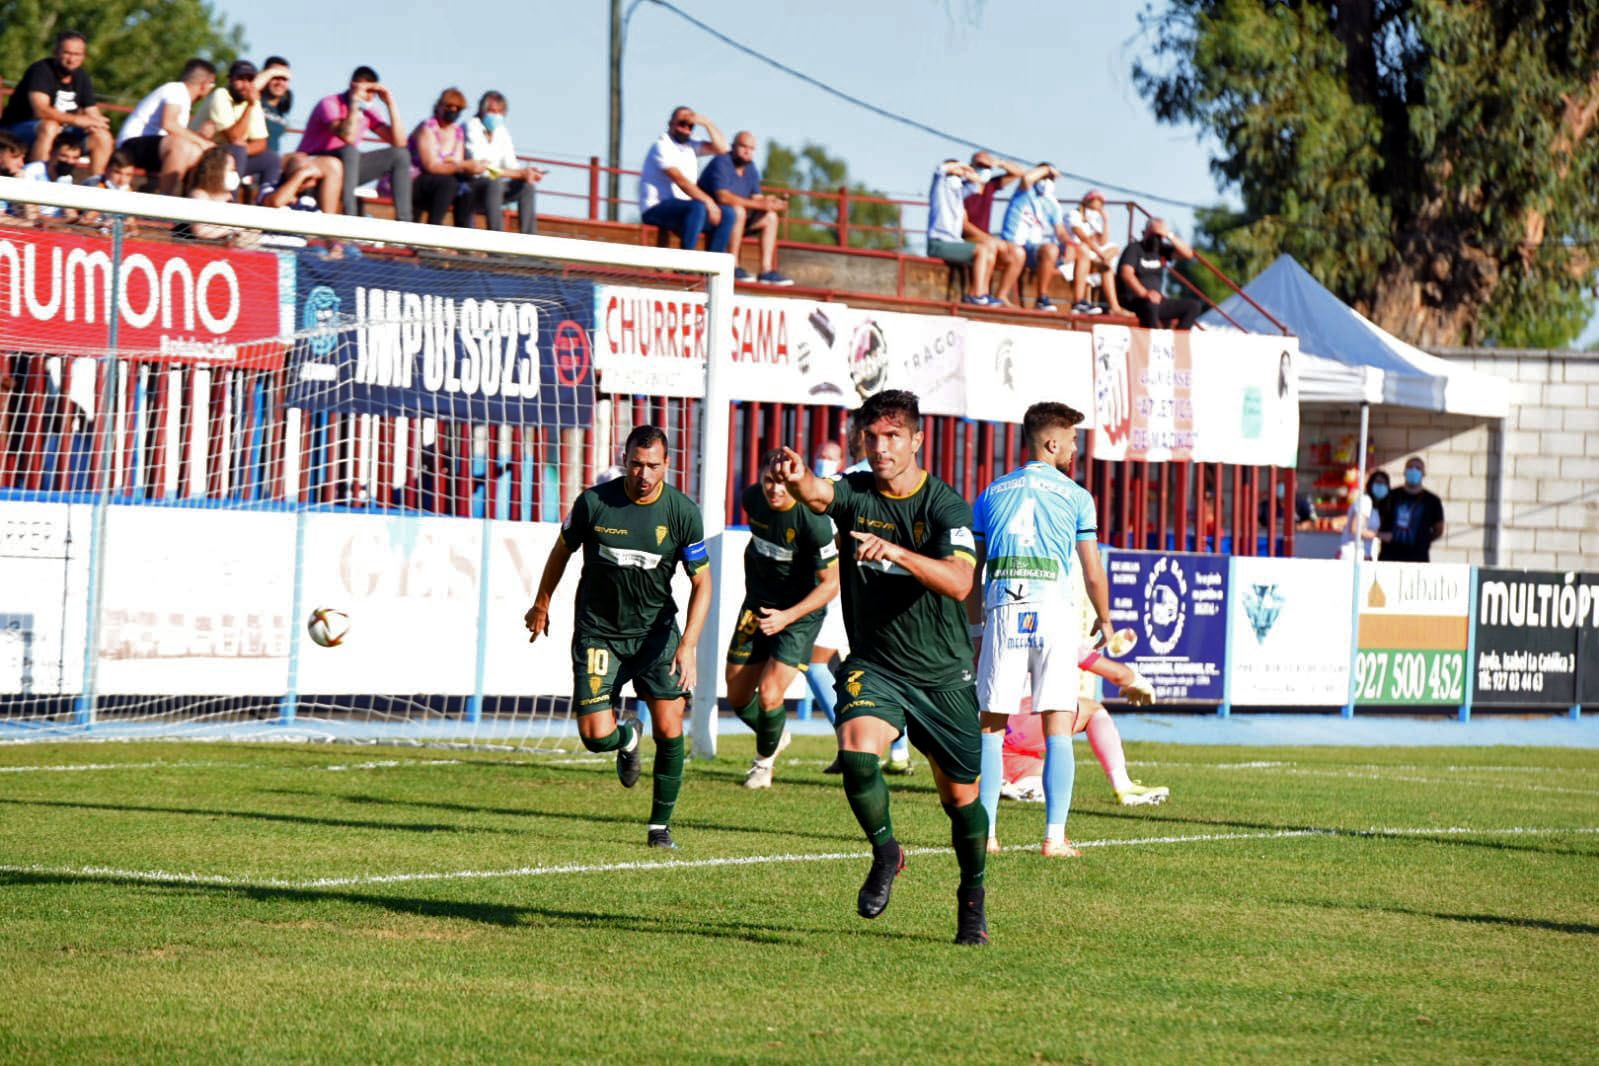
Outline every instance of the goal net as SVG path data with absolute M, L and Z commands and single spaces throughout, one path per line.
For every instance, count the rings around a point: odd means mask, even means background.
M 636 424 L 660 424 L 671 442 L 672 482 L 702 505 L 715 566 L 727 499 L 727 404 L 702 395 L 665 398 L 608 393 L 594 358 L 597 298 L 609 287 L 662 294 L 665 307 L 699 306 L 693 321 L 643 322 L 677 355 L 696 352 L 714 367 L 731 275 L 728 257 L 0 180 L 0 199 L 39 217 L 34 225 L 0 225 L 0 740 L 182 736 L 383 740 L 572 749 L 571 605 L 581 563 L 574 560 L 555 599 L 550 636 L 530 645 L 523 620 L 569 504 L 619 460 L 621 442 Z M 715 664 L 720 640 L 714 610 L 702 644 L 695 746 L 714 754 Z M 305 622 L 320 607 L 346 613 L 350 632 L 336 648 L 315 644 Z

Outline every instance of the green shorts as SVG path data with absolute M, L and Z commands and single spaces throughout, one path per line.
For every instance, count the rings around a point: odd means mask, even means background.
M 631 681 L 638 696 L 644 699 L 671 699 L 689 696 L 672 672 L 672 663 L 679 641 L 679 634 L 675 626 L 654 629 L 643 636 L 620 638 L 576 631 L 572 644 L 574 691 L 573 706 L 577 715 L 581 716 L 610 709 L 619 700 L 623 686 Z
M 911 743 L 939 767 L 946 777 L 957 783 L 971 783 L 978 778 L 981 759 L 980 715 L 975 685 L 970 683 L 932 690 L 912 679 L 901 677 L 872 664 L 851 658 L 842 663 L 837 676 L 837 726 L 858 717 L 873 717 L 889 723 L 901 733 L 908 734 Z
M 962 240 L 952 241 L 930 238 L 927 242 L 928 257 L 937 258 L 953 264 L 969 264 L 973 262 L 976 251 L 976 243 Z
M 768 636 L 760 631 L 755 606 L 747 601 L 742 605 L 727 653 L 727 661 L 734 665 L 772 660 L 802 669 L 807 668 L 811 658 L 811 653 L 825 617 L 825 611 L 817 611 L 793 623 L 777 634 Z

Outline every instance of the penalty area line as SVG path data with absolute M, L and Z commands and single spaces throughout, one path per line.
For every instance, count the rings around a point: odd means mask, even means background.
M 33 864 L 0 864 L 0 874 L 59 877 L 161 884 L 305 891 L 412 883 L 526 878 L 581 874 L 684 870 L 861 860 L 871 857 L 868 851 L 817 852 L 670 860 L 528 866 L 508 868 L 359 875 L 308 879 L 287 879 L 128 869 L 97 865 L 73 867 Z M 1421 836 L 1531 836 L 1599 834 L 1599 827 L 1521 827 L 1487 828 L 1443 826 L 1439 827 L 1304 828 L 1272 831 L 1195 834 L 1075 841 L 1079 849 L 1158 846 L 1238 841 L 1265 841 L 1320 837 L 1363 839 Z M 905 848 L 907 856 L 950 855 L 949 847 Z M 1036 844 L 1006 846 L 1004 852 L 1035 851 Z

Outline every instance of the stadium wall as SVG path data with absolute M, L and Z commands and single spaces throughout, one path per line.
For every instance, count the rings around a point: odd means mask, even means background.
M 1500 349 L 1444 349 L 1433 353 L 1469 368 L 1502 376 L 1512 384 L 1511 411 L 1502 428 L 1495 420 L 1429 413 L 1394 407 L 1375 407 L 1371 413 L 1372 460 L 1398 483 L 1407 457 L 1420 454 L 1427 462 L 1427 486 L 1444 500 L 1448 526 L 1446 539 L 1433 549 L 1433 560 L 1556 570 L 1599 569 L 1599 353 Z M 1358 427 L 1357 408 L 1306 408 L 1301 413 L 1301 440 L 1336 439 Z M 1504 461 L 1503 501 L 1499 496 L 1500 455 Z

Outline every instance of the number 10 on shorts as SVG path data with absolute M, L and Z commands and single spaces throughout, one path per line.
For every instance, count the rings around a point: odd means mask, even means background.
M 608 672 L 609 662 L 609 650 L 602 647 L 587 647 L 586 651 L 587 671 L 591 675 L 603 677 Z

